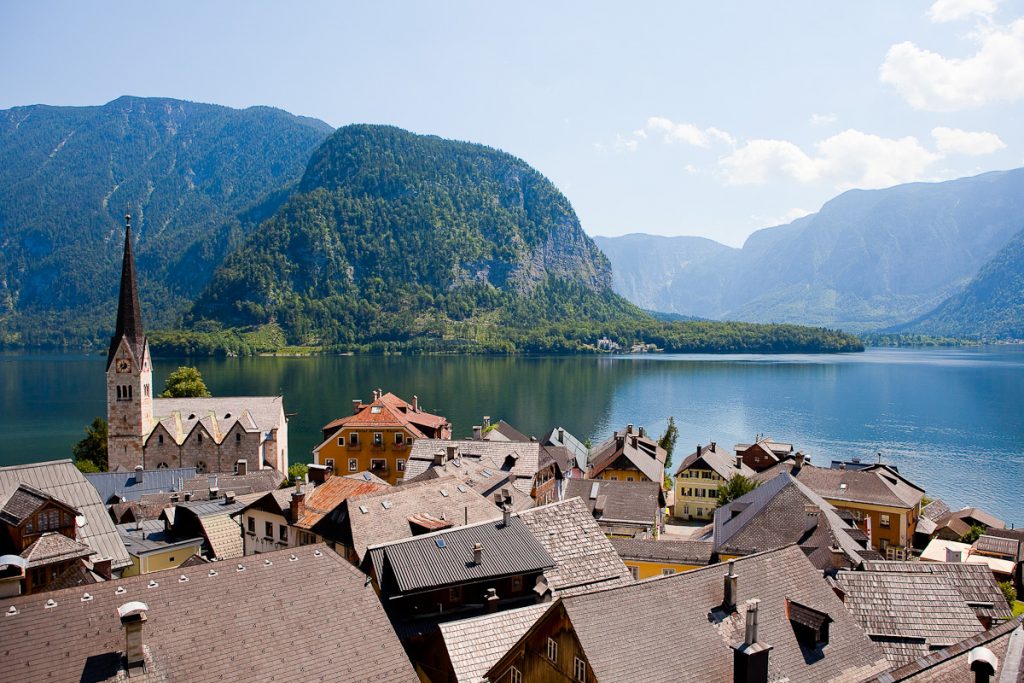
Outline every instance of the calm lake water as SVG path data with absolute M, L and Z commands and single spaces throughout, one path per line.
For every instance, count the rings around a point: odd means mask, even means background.
M 417 393 L 424 408 L 449 416 L 457 436 L 468 436 L 484 415 L 506 419 L 526 433 L 540 436 L 557 424 L 594 443 L 630 422 L 659 435 L 672 414 L 681 430 L 675 463 L 698 443 L 750 441 L 757 432 L 796 444 L 818 464 L 841 458 L 875 459 L 875 453 L 955 508 L 974 503 L 1019 526 L 1024 523 L 1021 494 L 1024 477 L 1024 347 L 999 346 L 986 348 L 919 350 L 876 349 L 850 355 L 726 356 L 653 355 L 649 356 L 544 358 L 468 357 L 349 357 L 205 359 L 195 360 L 214 395 L 283 393 L 290 420 L 291 461 L 308 460 L 324 423 L 350 412 L 351 398 L 368 398 L 372 388 L 382 387 L 408 399 Z M 0 465 L 67 457 L 89 420 L 104 413 L 104 357 L 62 354 L 0 354 Z M 166 375 L 185 360 L 157 358 L 153 384 L 162 388 Z

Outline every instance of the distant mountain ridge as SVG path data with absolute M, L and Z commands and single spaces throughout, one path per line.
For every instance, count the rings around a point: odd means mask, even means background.
M 0 111 L 0 328 L 8 341 L 51 344 L 71 339 L 103 341 L 115 299 L 125 211 L 131 201 L 142 290 L 150 324 L 169 323 L 201 288 L 214 268 L 252 226 L 236 215 L 300 177 L 310 153 L 333 129 L 326 123 L 265 106 L 241 110 L 164 98 L 122 97 L 104 105 L 85 107 L 24 106 Z
M 879 330 L 903 324 L 922 316 L 962 289 L 981 268 L 1021 230 L 1020 216 L 1024 215 L 1024 168 L 937 183 L 914 183 L 881 190 L 846 192 L 825 204 L 819 212 L 787 224 L 754 232 L 740 250 L 694 238 L 658 238 L 657 252 L 652 251 L 651 235 L 594 239 L 612 260 L 615 290 L 643 308 L 710 318 L 820 325 L 855 331 Z

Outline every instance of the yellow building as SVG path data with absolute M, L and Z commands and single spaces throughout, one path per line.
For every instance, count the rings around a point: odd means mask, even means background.
M 610 541 L 636 581 L 659 576 L 669 575 L 708 565 L 711 561 L 712 545 L 711 541 L 674 540 L 645 540 L 618 538 L 611 538 Z
M 704 446 L 698 445 L 695 451 L 687 456 L 680 465 L 675 474 L 674 491 L 674 518 L 686 520 L 711 520 L 717 507 L 718 497 L 718 487 L 731 479 L 738 473 L 750 478 L 755 474 L 742 460 L 741 456 L 733 456 L 716 443 Z
M 664 464 L 668 454 L 655 440 L 648 437 L 643 426 L 634 431 L 634 426 L 630 423 L 623 432 L 615 432 L 610 438 L 593 448 L 586 478 L 625 481 L 654 481 L 664 485 Z
M 117 530 L 129 554 L 132 564 L 124 569 L 123 576 L 129 577 L 178 567 L 194 556 L 201 553 L 203 538 L 195 538 L 180 540 L 168 540 L 163 521 L 149 520 L 117 525 Z
M 411 404 L 392 394 L 378 389 L 373 392 L 373 399 L 369 404 L 353 399 L 353 414 L 333 421 L 323 427 L 323 442 L 313 450 L 313 463 L 329 467 L 337 475 L 368 471 L 393 485 L 404 477 L 405 466 L 414 440 L 424 438 L 451 439 L 451 425 L 445 417 L 422 411 L 415 395 Z

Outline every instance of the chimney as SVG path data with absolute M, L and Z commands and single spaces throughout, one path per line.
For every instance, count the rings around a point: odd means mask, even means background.
M 802 468 L 804 465 L 805 457 L 802 452 L 798 451 L 794 456 L 795 462 L 795 468 L 798 469 Z
M 631 422 L 630 424 L 627 424 L 626 433 L 628 435 L 632 434 L 634 426 Z
M 834 546 L 830 547 L 831 563 L 832 568 L 838 570 L 845 567 L 845 555 L 840 547 Z
M 304 500 L 305 494 L 298 484 L 295 491 L 292 495 L 290 503 L 290 521 L 294 523 L 304 516 L 305 508 Z
M 454 445 L 447 445 L 446 448 L 446 452 L 447 460 L 453 460 L 456 456 L 458 451 L 458 447 Z
M 717 444 L 714 440 L 710 443 L 710 447 L 712 451 L 717 451 Z
M 247 461 L 244 459 L 239 459 L 236 463 L 236 475 L 247 475 Z
M 725 609 L 731 612 L 735 611 L 736 607 L 738 584 L 738 577 L 734 571 L 734 560 L 729 559 L 727 566 L 728 570 L 724 578 L 724 595 L 722 604 Z
M 478 425 L 473 425 L 473 440 L 482 440 L 483 436 L 483 428 Z
M 603 515 L 607 502 L 607 495 L 599 495 L 596 499 L 594 506 L 593 515 L 598 516 Z
M 978 646 L 970 651 L 968 657 L 969 669 L 975 673 L 974 679 L 975 683 L 989 683 L 998 668 L 998 660 L 992 651 L 985 647 Z M 1007 677 L 1005 671 L 1000 681 Z
M 361 399 L 351 399 L 352 404 L 353 414 L 359 413 L 361 403 Z
M 631 435 L 631 444 L 633 448 L 636 448 L 637 446 L 638 439 L 637 435 L 633 434 L 635 435 Z
M 419 411 L 418 395 L 413 395 L 412 400 L 412 409 L 414 413 Z
M 177 493 L 172 493 L 169 499 L 171 503 L 178 503 L 180 499 L 179 494 Z
M 743 459 L 742 455 L 736 455 L 735 460 L 735 465 L 737 469 L 741 469 L 743 464 Z
M 558 440 L 560 444 L 564 445 L 565 439 L 565 432 L 564 428 L 559 427 L 558 430 Z
M 839 467 L 840 470 L 844 470 L 846 469 L 846 465 L 845 460 L 844 462 L 840 462 Z
M 210 486 L 208 495 L 210 500 L 215 500 L 219 495 L 219 488 L 215 486 Z
M 125 652 L 126 668 L 130 670 L 136 667 L 141 667 L 145 672 L 145 664 L 143 628 L 147 620 L 146 613 L 149 608 L 144 602 L 132 601 L 124 604 L 117 608 L 118 613 L 121 623 L 125 630 L 126 640 Z
M 698 456 L 701 452 L 702 446 L 699 442 L 696 447 L 696 453 Z
M 473 549 L 473 564 L 477 565 L 481 564 L 482 558 L 483 548 L 482 544 L 478 542 L 474 544 Z
M 144 483 L 144 469 L 142 465 L 137 465 L 134 469 L 134 476 L 136 485 Z
M 94 561 L 93 566 L 93 571 L 108 581 L 112 579 L 112 560 L 108 558 Z
M 435 452 L 433 456 L 433 463 L 437 466 L 441 466 L 445 464 L 445 452 L 443 449 Z
M 483 419 L 483 428 L 485 429 L 489 429 L 491 425 L 491 417 L 489 416 L 484 416 Z
M 645 426 L 639 426 L 638 431 L 638 436 L 643 439 L 646 435 L 646 433 Z
M 734 672 L 733 679 L 734 683 L 768 683 L 768 663 L 771 646 L 758 642 L 758 612 L 760 600 L 752 599 L 746 602 L 746 621 L 745 638 L 743 643 L 734 647 Z
M 372 390 L 372 395 L 373 401 L 375 401 L 379 399 L 379 392 L 377 389 L 373 389 L 375 390 Z
M 188 502 L 192 500 L 193 493 L 191 491 L 187 491 L 183 493 L 184 497 L 184 502 Z
M 511 509 L 509 504 L 504 504 L 502 507 L 502 522 L 503 526 L 507 527 L 510 521 L 511 513 Z
M 229 505 L 235 503 L 235 495 L 234 491 L 226 491 L 224 494 L 224 498 L 223 505 Z
M 497 610 L 499 599 L 495 588 L 487 588 L 485 600 L 487 613 L 492 613 Z

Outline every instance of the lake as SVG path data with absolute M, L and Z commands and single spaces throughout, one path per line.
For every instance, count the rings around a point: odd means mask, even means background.
M 954 508 L 976 504 L 1018 526 L 1024 523 L 1021 494 L 1024 466 L 1024 346 L 996 346 L 964 349 L 873 349 L 857 355 L 644 355 L 613 357 L 405 357 L 327 356 L 303 358 L 155 359 L 154 385 L 162 388 L 167 374 L 180 364 L 197 364 L 214 395 L 283 394 L 290 419 L 291 461 L 308 461 L 324 424 L 351 411 L 351 398 L 367 399 L 377 386 L 409 399 L 416 393 L 425 409 L 448 416 L 457 436 L 468 436 L 484 415 L 507 420 L 525 433 L 541 436 L 556 425 L 595 443 L 629 422 L 660 435 L 670 414 L 681 429 L 675 463 L 699 443 L 747 443 L 759 432 L 796 445 L 820 465 L 839 458 L 883 459 Z M 0 355 L 0 465 L 67 457 L 93 416 L 104 415 L 104 355 L 6 353 Z

